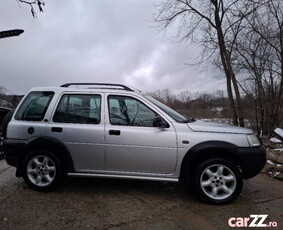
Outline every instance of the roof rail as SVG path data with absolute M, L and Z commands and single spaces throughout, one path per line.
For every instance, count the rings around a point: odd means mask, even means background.
M 73 85 L 82 85 L 97 86 L 107 86 L 107 87 L 109 86 L 120 87 L 125 90 L 128 91 L 134 91 L 134 90 L 124 85 L 120 84 L 116 84 L 102 83 L 67 83 L 60 86 L 61 87 L 66 87 L 66 88 Z

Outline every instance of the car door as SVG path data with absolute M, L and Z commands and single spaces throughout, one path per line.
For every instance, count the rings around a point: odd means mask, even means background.
M 90 172 L 93 170 L 105 170 L 105 154 L 104 131 L 104 116 L 101 116 L 103 105 L 102 100 L 103 94 L 98 94 L 66 93 L 62 95 L 60 100 L 55 109 L 52 119 L 47 126 L 46 131 L 46 135 L 61 141 L 65 144 L 69 151 L 73 160 L 74 168 L 76 172 Z
M 115 95 L 109 94 L 107 97 L 106 122 L 105 133 L 106 131 L 106 170 L 110 171 L 114 171 L 138 173 L 144 173 L 167 174 L 174 172 L 176 167 L 177 155 L 177 147 L 176 134 L 173 126 L 171 124 L 166 128 L 162 128 L 154 127 L 154 120 L 159 114 L 141 98 L 136 98 L 131 96 L 121 95 Z

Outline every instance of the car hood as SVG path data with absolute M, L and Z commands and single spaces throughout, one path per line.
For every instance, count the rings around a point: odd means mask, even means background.
M 204 121 L 200 120 L 196 120 L 196 121 L 192 123 L 188 123 L 189 128 L 197 132 L 208 132 L 227 133 L 246 134 L 252 134 L 253 132 L 253 131 L 249 129 L 236 126 L 229 125 L 227 124 L 212 122 Z

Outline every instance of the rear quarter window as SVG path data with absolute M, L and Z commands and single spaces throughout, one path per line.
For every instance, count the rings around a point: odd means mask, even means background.
M 44 117 L 48 107 L 54 95 L 54 92 L 30 92 L 21 104 L 15 116 L 16 121 L 17 120 L 34 121 L 39 121 L 43 120 Z

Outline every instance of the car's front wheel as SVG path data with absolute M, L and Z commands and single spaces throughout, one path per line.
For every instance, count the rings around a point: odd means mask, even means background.
M 23 177 L 27 185 L 33 189 L 39 191 L 51 191 L 54 187 L 58 185 L 62 178 L 62 168 L 60 162 L 56 156 L 52 153 L 44 150 L 36 151 L 29 154 L 25 160 L 23 166 Z
M 234 200 L 238 197 L 242 190 L 243 180 L 240 172 L 238 168 L 231 162 L 225 159 L 217 158 L 207 160 L 200 164 L 196 172 L 194 179 L 194 189 L 197 196 L 202 200 L 207 203 L 214 204 L 225 204 L 229 203 Z

